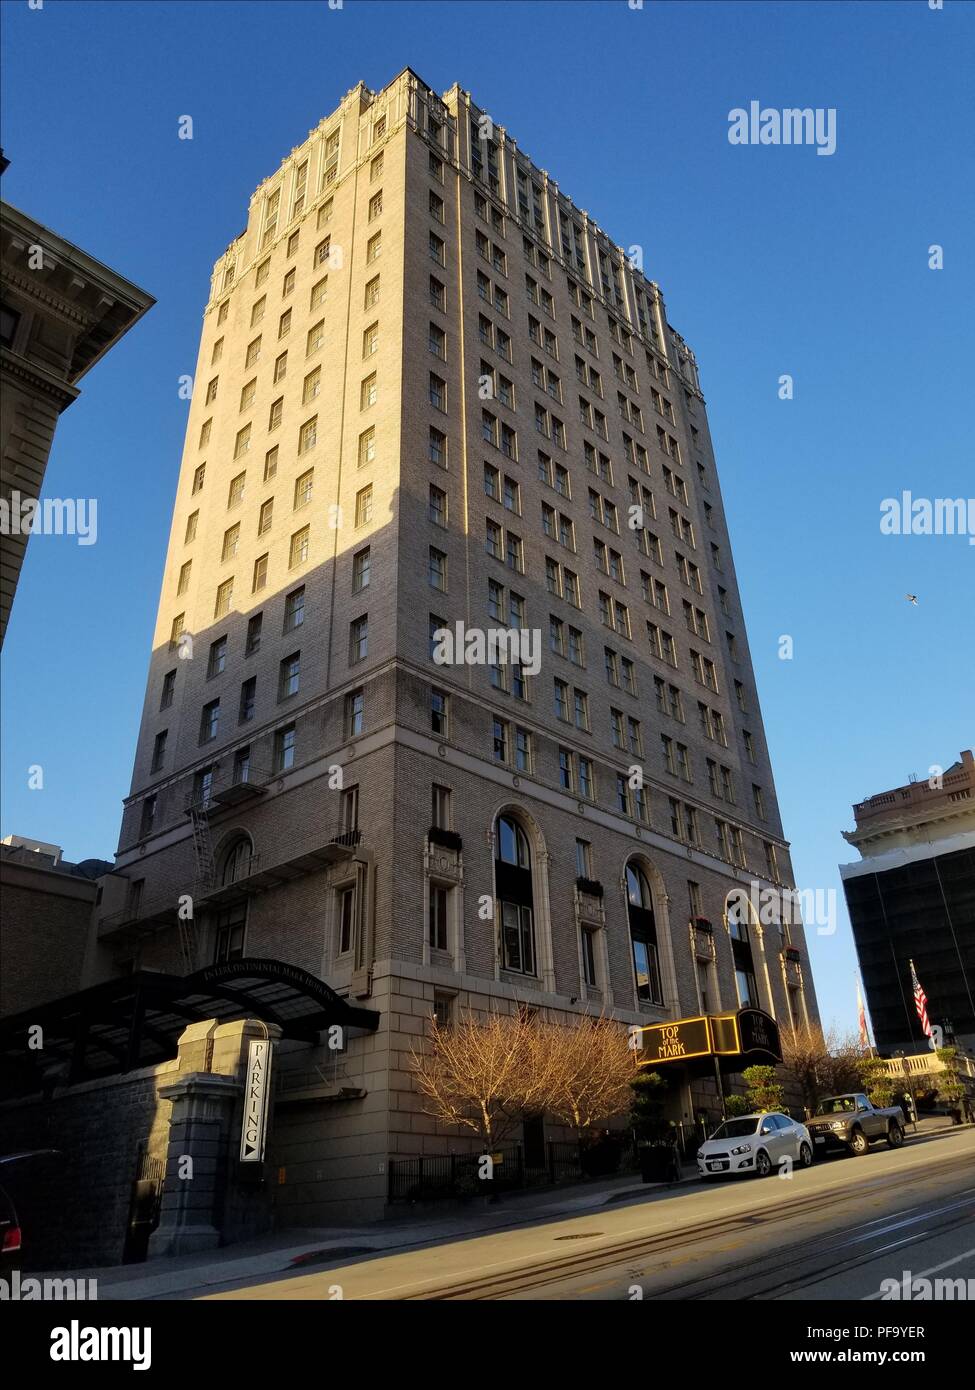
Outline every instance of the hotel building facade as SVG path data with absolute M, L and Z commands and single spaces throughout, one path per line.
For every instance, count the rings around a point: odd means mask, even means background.
M 281 1222 L 377 1216 L 385 1204 L 388 1165 L 398 1157 L 467 1147 L 423 1113 L 408 1068 L 432 1017 L 494 1008 L 610 1012 L 629 1025 L 758 1006 L 784 1026 L 818 1017 L 802 928 L 724 911 L 730 891 L 792 884 L 695 358 L 668 321 L 659 289 L 466 92 L 455 86 L 441 98 L 408 69 L 377 93 L 359 83 L 253 193 L 244 230 L 216 261 L 204 318 L 134 769 L 114 874 L 105 879 L 88 964 L 88 984 L 132 970 L 185 974 L 214 962 L 273 960 L 299 967 L 378 1020 L 376 1028 L 350 1029 L 341 1046 L 285 1036 L 278 1046 L 268 1157 Z M 517 632 L 520 660 L 443 664 L 439 632 Z M 673 1098 L 685 1118 L 714 1104 L 706 1083 L 687 1082 Z

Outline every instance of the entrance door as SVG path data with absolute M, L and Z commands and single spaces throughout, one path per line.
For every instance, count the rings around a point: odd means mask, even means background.
M 526 1119 L 523 1123 L 523 1136 L 524 1164 L 526 1168 L 544 1168 L 546 1164 L 544 1127 L 544 1119 L 542 1115 L 538 1115 Z

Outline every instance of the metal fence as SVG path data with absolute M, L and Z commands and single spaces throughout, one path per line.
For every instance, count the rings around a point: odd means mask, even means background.
M 490 1180 L 485 1175 L 484 1154 L 454 1154 L 414 1156 L 391 1160 L 389 1164 L 389 1201 L 415 1202 L 467 1197 L 582 1180 L 592 1173 L 591 1150 L 584 1150 L 576 1141 L 548 1141 L 541 1152 L 526 1157 L 523 1145 L 503 1146 L 493 1149 Z M 627 1144 L 621 1151 L 620 1172 L 635 1165 L 635 1155 Z

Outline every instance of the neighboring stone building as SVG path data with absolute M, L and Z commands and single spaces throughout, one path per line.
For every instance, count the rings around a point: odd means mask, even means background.
M 81 985 L 92 914 L 97 894 L 97 879 L 112 868 L 103 860 L 88 860 L 75 864 L 63 859 L 60 847 L 9 834 L 0 844 L 0 1015 L 15 1013 L 77 991 Z
M 943 1029 L 945 1040 L 975 1054 L 975 758 L 967 749 L 956 763 L 922 781 L 915 780 L 853 805 L 857 828 L 842 835 L 863 856 L 860 862 L 839 866 L 878 1049 L 883 1053 L 914 1053 L 925 1044 L 912 993 L 910 960 L 927 996 L 928 1020 Z
M 9 204 L 0 203 L 0 255 L 3 285 L 0 319 L 0 638 L 2 642 L 31 531 L 45 524 L 33 515 L 40 493 L 59 415 L 81 394 L 77 382 L 114 346 L 155 301 L 120 275 Z M 76 499 L 47 499 L 51 529 L 70 530 Z
M 818 1017 L 802 927 L 724 911 L 729 891 L 792 884 L 696 363 L 667 319 L 659 289 L 457 86 L 441 99 L 408 69 L 377 94 L 359 83 L 252 195 L 245 229 L 216 262 L 204 322 L 134 769 L 114 874 L 105 878 L 88 983 L 129 970 L 186 973 L 212 963 L 266 958 L 300 967 L 379 1020 L 374 1029 L 349 1028 L 341 1052 L 294 1037 L 283 1019 L 269 1153 L 279 1220 L 294 1223 L 375 1216 L 383 1210 L 391 1160 L 465 1146 L 421 1112 L 407 1064 L 432 1015 L 520 1006 L 609 1012 L 636 1025 L 757 1005 L 786 1026 Z M 514 662 L 437 663 L 435 634 L 455 625 L 538 644 Z M 671 1094 L 675 1118 L 715 1107 L 712 1088 L 682 1076 Z

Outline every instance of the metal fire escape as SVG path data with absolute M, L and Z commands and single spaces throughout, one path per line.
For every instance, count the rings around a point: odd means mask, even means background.
M 193 898 L 201 897 L 213 885 L 215 878 L 215 862 L 211 837 L 207 802 L 198 802 L 188 808 L 191 823 L 196 863 L 196 891 Z M 179 926 L 180 947 L 185 973 L 190 973 L 197 968 L 198 941 L 195 922 L 196 904 L 194 900 L 192 917 L 185 919 L 180 915 Z

